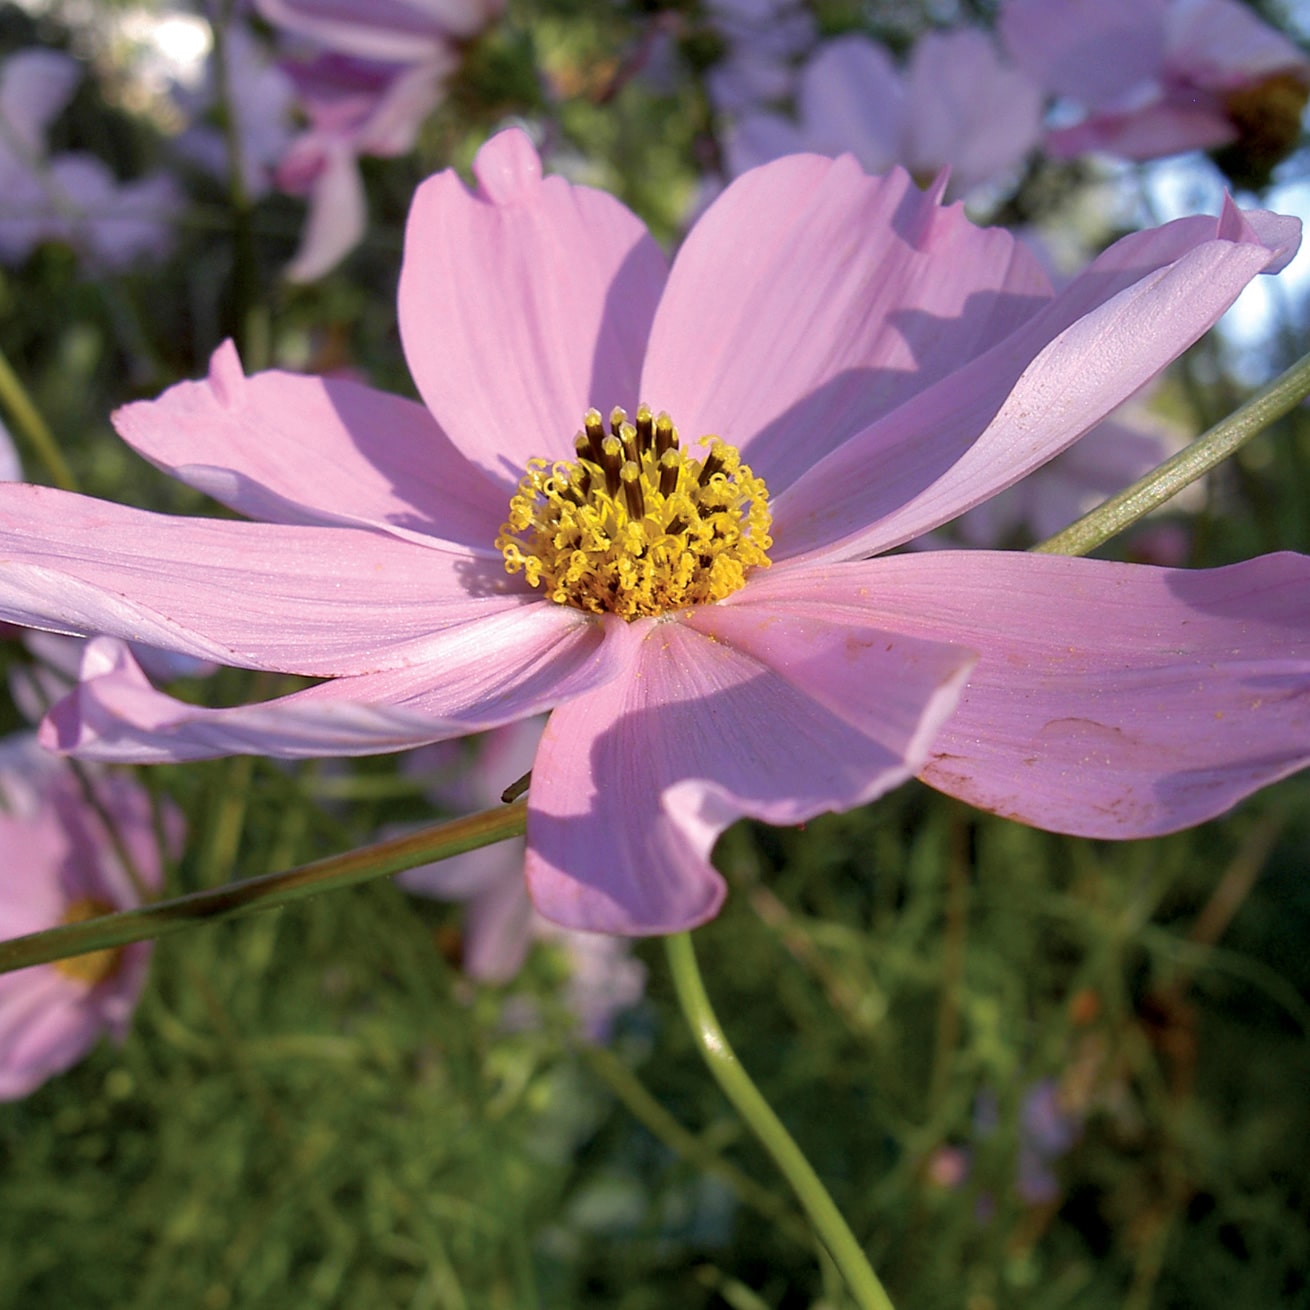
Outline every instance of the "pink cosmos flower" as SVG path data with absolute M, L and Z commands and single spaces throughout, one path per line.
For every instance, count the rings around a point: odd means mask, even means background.
M 292 194 L 309 196 L 309 213 L 299 249 L 283 273 L 292 282 L 310 282 L 328 273 L 363 237 L 367 223 L 366 195 L 358 161 L 361 156 L 397 156 L 414 148 L 419 128 L 442 98 L 442 74 L 434 64 L 385 65 L 326 54 L 311 62 L 285 65 L 297 87 L 301 106 L 310 121 L 307 130 L 294 140 L 275 171 L 279 187 Z
M 1050 92 L 1084 107 L 1087 116 L 1074 126 L 1050 132 L 1045 142 L 1050 153 L 1067 158 L 1098 149 L 1135 160 L 1147 160 L 1189 150 L 1217 148 L 1250 137 L 1262 154 L 1278 159 L 1297 138 L 1310 80 L 1310 60 L 1281 34 L 1262 23 L 1249 7 L 1234 0 L 1005 0 L 999 27 L 1013 59 Z
M 800 72 L 796 120 L 763 111 L 743 117 L 727 136 L 729 168 L 734 174 L 785 154 L 808 150 L 834 155 L 850 150 L 869 172 L 881 172 L 898 162 L 919 178 L 930 179 L 950 167 L 950 194 L 965 195 L 983 183 L 1016 168 L 1040 137 L 1042 98 L 1039 89 L 1025 75 L 1003 63 L 991 38 L 979 30 L 928 33 L 915 44 L 905 73 L 899 71 L 885 48 L 857 34 L 826 42 Z
M 162 871 L 149 799 L 143 790 L 124 777 L 93 778 L 99 810 L 89 803 L 67 765 L 39 747 L 32 735 L 19 735 L 0 741 L 0 934 L 10 938 L 139 904 L 137 894 L 104 825 L 107 816 L 145 884 L 158 887 Z M 118 950 L 97 952 L 0 976 L 0 1099 L 18 1099 L 83 1057 L 103 1032 L 122 1040 L 144 983 L 152 946 L 144 942 Z
M 479 151 L 474 193 L 449 171 L 421 185 L 409 217 L 398 307 L 404 348 L 424 405 L 337 380 L 243 371 L 230 344 L 216 351 L 209 376 L 118 412 L 118 431 L 147 458 L 258 522 L 168 517 L 34 486 L 0 484 L 0 619 L 130 639 L 227 663 L 326 679 L 275 701 L 213 710 L 156 693 L 117 643 L 90 642 L 78 690 L 46 720 L 44 741 L 92 757 L 152 761 L 252 752 L 287 757 L 389 751 L 553 712 L 537 752 L 529 798 L 526 874 L 537 910 L 563 926 L 628 934 L 679 931 L 714 915 L 725 891 L 708 858 L 717 834 L 742 814 L 781 824 L 870 801 L 913 773 L 965 800 L 1055 830 L 1125 838 L 1167 831 L 1208 818 L 1310 758 L 1310 559 L 1286 553 L 1202 572 L 980 550 L 885 554 L 986 499 L 1072 444 L 1207 329 L 1255 273 L 1282 264 L 1298 240 L 1296 220 L 1233 209 L 1125 237 L 1056 296 L 1035 260 L 1004 230 L 980 230 L 900 172 L 871 179 L 849 158 L 790 156 L 738 178 L 697 223 L 671 267 L 638 219 L 611 196 L 543 175 L 527 136 L 511 129 Z M 674 418 L 632 414 L 591 412 L 647 400 Z
M 633 957 L 627 939 L 562 928 L 534 912 L 523 877 L 525 850 L 522 838 L 481 848 L 400 874 L 396 880 L 409 891 L 467 905 L 461 965 L 469 977 L 482 982 L 507 983 L 518 974 L 535 939 L 556 944 L 564 954 L 568 970 L 563 999 L 579 1020 L 581 1032 L 594 1043 L 607 1041 L 616 1014 L 640 1001 L 645 985 L 645 967 Z M 411 756 L 413 771 L 438 772 L 439 794 L 448 805 L 470 811 L 495 806 L 504 790 L 531 769 L 544 724 L 537 718 L 495 729 L 468 744 L 449 742 L 422 749 Z

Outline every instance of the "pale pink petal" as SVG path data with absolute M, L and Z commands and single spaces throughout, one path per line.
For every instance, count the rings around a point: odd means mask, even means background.
M 94 1044 L 102 1029 L 94 1013 L 84 1005 L 87 988 L 61 976 L 53 966 L 41 966 L 0 977 L 0 1101 L 24 1097 L 48 1078 L 70 1067 Z
M 194 706 L 153 690 L 123 645 L 102 639 L 89 644 L 80 685 L 51 711 L 41 729 L 47 747 L 89 758 L 135 763 L 180 761 L 243 753 L 298 759 L 322 754 L 358 755 L 397 750 L 475 732 L 534 715 L 609 680 L 626 669 L 626 657 L 615 625 L 594 623 L 563 606 L 540 605 L 507 612 L 435 638 L 423 663 L 382 673 L 342 677 L 272 701 L 219 709 Z
M 535 916 L 523 876 L 525 844 L 521 839 L 483 850 L 495 850 L 506 864 L 512 861 L 511 876 L 498 880 L 486 893 L 470 901 L 466 914 L 462 967 L 471 978 L 490 983 L 506 983 L 520 971 L 531 946 Z
M 230 341 L 214 352 L 207 380 L 176 384 L 155 400 L 129 404 L 114 415 L 116 430 L 140 453 L 161 468 L 248 517 L 284 523 L 377 525 L 410 539 L 439 538 L 478 553 L 498 556 L 492 544 L 508 509 L 504 492 L 459 455 L 424 406 L 344 380 L 268 372 L 246 377 Z
M 640 393 L 654 408 L 668 410 L 688 442 L 710 432 L 737 446 L 775 495 L 822 457 L 881 415 L 950 373 L 1026 320 L 1049 294 L 1049 284 L 1031 255 L 1001 229 L 981 230 L 969 224 L 959 207 L 940 208 L 935 197 L 919 193 L 903 172 L 871 179 L 848 157 L 792 156 L 738 178 L 701 218 L 678 255 L 652 333 Z
M 1235 0 L 1175 0 L 1166 17 L 1166 63 L 1177 73 L 1185 73 L 1189 81 L 1209 89 L 1226 90 L 1251 85 L 1277 73 L 1292 73 L 1304 80 L 1310 79 L 1310 59 L 1279 31 L 1262 21 L 1250 7 Z
M 1094 106 L 1113 106 L 1156 84 L 1163 68 L 1165 53 L 1165 14 L 1170 0 L 1005 0 L 1000 17 L 1000 31 L 1010 55 L 1021 68 L 1052 93 Z
M 36 486 L 0 483 L 0 617 L 22 624 L 82 634 L 101 633 L 230 664 L 314 675 L 355 673 L 416 663 L 439 633 L 531 602 L 494 561 L 481 561 L 460 550 L 410 544 L 385 534 L 351 528 L 267 524 L 159 515 Z
M 452 39 L 471 37 L 499 10 L 501 4 L 488 0 L 255 0 L 256 9 L 267 22 L 285 31 L 307 37 L 329 49 L 357 57 L 404 63 L 434 58 L 448 50 Z
M 372 110 L 353 137 L 352 144 L 358 154 L 385 157 L 407 154 L 415 148 L 422 125 L 443 98 L 445 80 L 458 66 L 458 57 L 452 50 L 446 58 L 430 61 L 403 71 L 391 79 Z
M 472 195 L 452 170 L 441 173 L 419 186 L 410 212 L 399 290 L 399 320 L 407 361 L 423 399 L 456 446 L 509 490 L 515 487 L 530 457 L 574 458 L 572 441 L 587 408 L 636 407 L 638 374 L 651 320 L 665 277 L 665 259 L 639 219 L 609 195 L 542 175 L 539 158 L 525 134 L 514 128 L 492 138 L 479 152 L 474 168 L 480 186 Z
M 367 209 L 363 183 L 355 151 L 348 142 L 334 141 L 325 144 L 320 166 L 310 192 L 308 213 L 299 248 L 282 273 L 289 281 L 299 283 L 314 281 L 333 269 L 363 238 L 367 224 Z
M 682 931 L 714 916 L 725 890 L 707 861 L 714 841 L 727 824 L 746 814 L 774 823 L 792 823 L 868 800 L 907 777 L 930 744 L 933 730 L 949 712 L 971 658 L 968 653 L 936 643 L 899 645 L 899 638 L 871 632 L 841 614 L 835 623 L 813 614 L 773 614 L 744 603 L 693 611 L 689 621 L 629 624 L 636 645 L 631 674 L 562 706 L 551 715 L 537 756 L 529 798 L 527 871 L 530 891 L 540 913 L 564 927 L 636 935 Z
M 1050 132 L 1045 139 L 1046 151 L 1055 158 L 1073 158 L 1096 151 L 1110 153 L 1129 160 L 1148 161 L 1188 151 L 1214 149 L 1236 140 L 1239 132 L 1219 103 L 1203 95 L 1192 93 L 1188 102 L 1165 102 L 1123 114 L 1097 114 L 1071 127 Z
M 1187 827 L 1219 814 L 1244 796 L 1310 763 L 1310 558 L 1276 554 L 1219 569 L 1192 571 L 1018 553 L 941 551 L 867 561 L 867 586 L 852 589 L 838 570 L 765 578 L 759 589 L 765 599 L 822 592 L 837 606 L 843 593 L 863 608 L 876 603 L 887 627 L 930 639 L 958 641 L 981 652 L 957 709 L 934 741 L 924 780 L 979 807 L 1048 829 L 1098 837 L 1142 837 Z
M 927 33 L 914 44 L 907 75 L 908 109 L 906 115 L 905 140 L 900 161 L 918 176 L 931 176 L 947 166 L 951 171 L 949 195 L 965 195 L 979 185 L 1017 167 L 1039 140 L 1043 98 L 1036 84 L 1017 70 L 1003 65 L 992 39 L 980 30 L 960 29 Z
M 1220 218 L 1190 218 L 1126 238 L 1109 249 L 1040 313 L 989 351 L 846 443 L 773 500 L 774 560 L 823 554 L 865 555 L 900 544 L 955 517 L 1054 457 L 1144 385 L 1212 325 L 1251 278 L 1285 259 L 1290 220 L 1243 214 L 1230 206 Z
M 907 114 L 902 77 L 885 48 L 857 34 L 848 34 L 824 43 L 802 72 L 797 104 L 812 149 L 832 156 L 849 150 L 868 173 L 880 173 L 897 163 L 908 164 L 902 153 Z

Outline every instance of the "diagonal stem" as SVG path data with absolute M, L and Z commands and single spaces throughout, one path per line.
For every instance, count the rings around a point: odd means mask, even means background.
M 1309 353 L 1227 417 L 1170 459 L 1057 534 L 1033 547 L 1036 552 L 1072 555 L 1086 554 L 1160 505 L 1225 460 L 1258 433 L 1290 411 L 1310 393 L 1310 357 Z
M 686 1019 L 702 1055 L 725 1094 L 774 1159 L 806 1211 L 819 1236 L 841 1272 L 860 1310 L 895 1310 L 887 1294 L 850 1229 L 809 1162 L 740 1063 L 722 1031 L 705 990 L 689 933 L 681 933 L 665 937 L 666 951 L 677 995 Z
M 156 937 L 206 922 L 218 922 L 285 905 L 324 891 L 351 886 L 524 833 L 527 803 L 520 802 L 471 815 L 287 870 L 8 940 L 0 942 L 0 973 Z

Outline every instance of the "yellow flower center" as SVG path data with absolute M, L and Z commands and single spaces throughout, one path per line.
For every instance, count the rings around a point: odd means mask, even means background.
M 90 952 L 54 962 L 55 968 L 67 977 L 92 987 L 112 977 L 121 964 L 122 948 L 109 948 Z M 85 897 L 70 902 L 61 920 L 62 924 L 81 923 L 113 912 L 114 906 L 95 898 Z
M 1268 170 L 1285 158 L 1299 140 L 1301 119 L 1310 94 L 1310 86 L 1297 74 L 1283 73 L 1273 75 L 1253 86 L 1233 90 L 1222 96 L 1227 116 L 1241 135 L 1238 148 L 1253 167 Z
M 510 505 L 508 518 L 495 542 L 511 575 L 521 572 L 552 601 L 599 614 L 611 613 L 628 620 L 719 600 L 742 588 L 751 568 L 768 566 L 770 517 L 765 484 L 742 462 L 738 450 L 715 438 L 706 438 L 710 448 L 702 460 L 681 450 L 678 432 L 667 414 L 656 415 L 643 403 L 631 423 L 622 408 L 612 410 L 608 434 L 599 411 L 589 410 L 575 439 L 576 462 L 531 460 Z

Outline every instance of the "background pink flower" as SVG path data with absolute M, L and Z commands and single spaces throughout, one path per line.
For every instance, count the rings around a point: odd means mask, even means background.
M 980 30 L 962 29 L 927 33 L 914 44 L 905 71 L 898 70 L 886 48 L 856 33 L 828 41 L 810 58 L 799 75 L 795 121 L 774 112 L 757 112 L 742 117 L 728 133 L 727 152 L 733 174 L 785 154 L 809 150 L 831 155 L 851 151 L 869 172 L 882 172 L 899 163 L 925 183 L 950 168 L 949 195 L 960 196 L 1016 168 L 1040 137 L 1042 101 L 1040 89 L 1020 71 L 1004 64 L 991 38 Z
M 89 802 L 67 765 L 41 749 L 32 736 L 21 734 L 0 743 L 0 937 L 13 937 L 139 904 L 139 897 L 104 824 L 108 820 L 143 883 L 158 888 L 163 875 L 150 802 L 146 792 L 125 777 L 91 774 L 96 804 Z M 82 1058 L 104 1032 L 122 1040 L 143 986 L 152 946 L 142 943 L 0 975 L 0 1099 L 19 1098 Z M 170 815 L 168 826 L 178 835 L 176 816 Z
M 1086 115 L 1078 124 L 1048 133 L 1046 148 L 1063 158 L 1101 149 L 1136 161 L 1227 145 L 1246 133 L 1279 136 L 1284 152 L 1295 141 L 1310 84 L 1310 60 L 1280 33 L 1262 23 L 1249 7 L 1234 0 L 1006 0 L 999 24 L 1010 54 L 1020 66 L 1051 93 L 1081 105 Z
M 396 881 L 408 891 L 466 905 L 461 960 L 464 971 L 476 981 L 498 984 L 510 982 L 521 969 L 535 939 L 558 946 L 569 974 L 563 988 L 565 1003 L 577 1017 L 581 1031 L 590 1041 L 606 1042 L 616 1015 L 638 1002 L 644 991 L 646 968 L 632 956 L 630 944 L 624 938 L 562 929 L 534 911 L 523 876 L 525 840 L 515 838 L 399 874 Z M 435 778 L 434 795 L 447 805 L 460 810 L 484 809 L 499 803 L 503 791 L 531 769 L 544 724 L 536 719 L 502 727 L 466 743 L 443 743 L 414 752 L 404 762 L 410 771 Z

